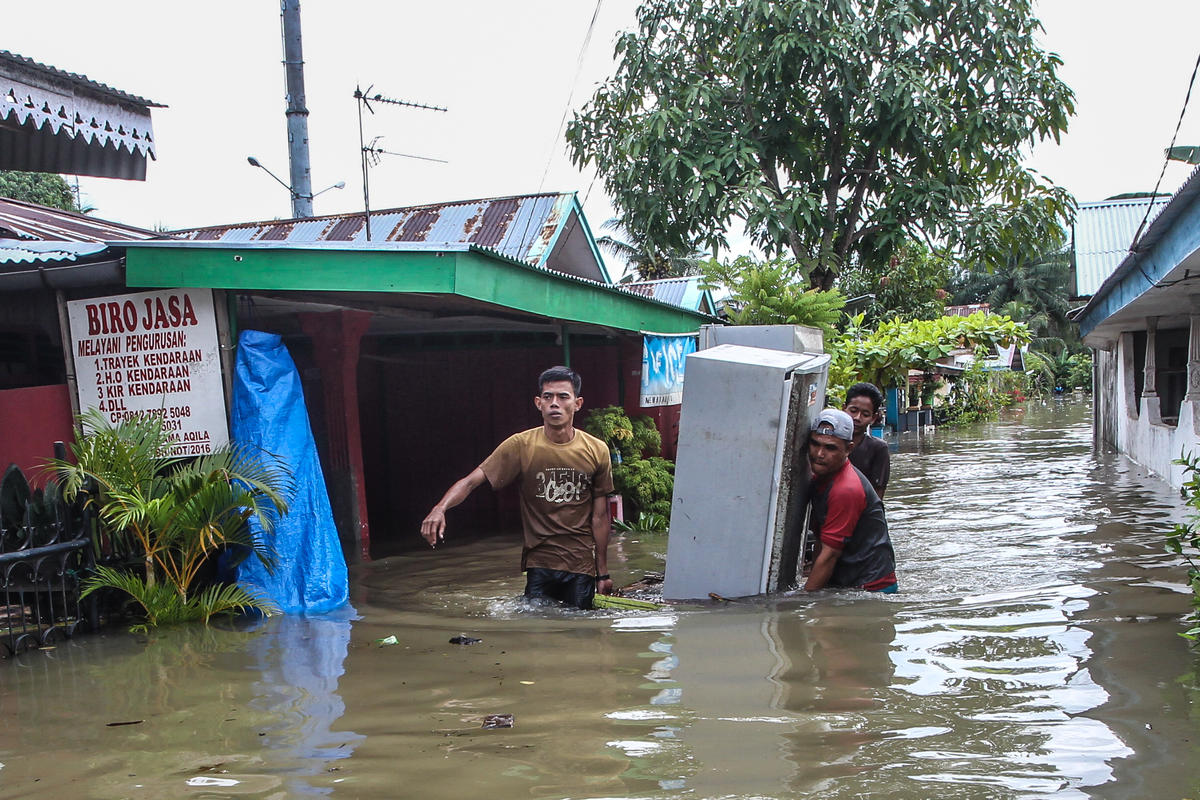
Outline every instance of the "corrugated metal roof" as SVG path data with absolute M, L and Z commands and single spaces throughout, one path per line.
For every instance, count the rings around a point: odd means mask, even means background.
M 288 242 L 261 239 L 247 243 L 195 239 L 170 238 L 152 241 L 130 242 L 126 246 L 131 250 L 142 247 L 173 249 L 218 249 L 235 244 L 238 249 L 340 251 L 352 251 L 377 252 L 381 251 L 406 252 L 434 251 L 439 252 L 481 252 L 511 263 L 521 268 L 552 276 L 556 279 L 587 285 L 603 291 L 631 294 L 627 285 L 615 285 L 608 282 L 563 272 L 550 267 L 515 258 L 494 249 L 468 243 L 413 242 L 382 242 L 359 240 L 354 241 Z M 645 301 L 679 310 L 690 310 L 644 295 L 638 295 Z M 690 309 L 692 313 L 715 320 L 715 316 L 706 309 Z
M 72 262 L 83 256 L 93 255 L 104 251 L 108 248 L 104 243 L 94 242 L 31 242 L 0 238 L 0 264 L 17 263 L 49 263 Z
M 491 249 L 518 260 L 544 263 L 557 232 L 573 208 L 574 195 L 568 193 L 549 193 L 449 202 L 371 211 L 371 242 L 468 243 Z M 367 241 L 362 211 L 307 219 L 241 223 L 175 231 L 176 237 L 200 241 L 238 242 L 277 241 L 300 243 L 327 241 Z
M 99 242 L 156 239 L 163 238 L 162 234 L 85 215 L 16 200 L 0 197 L 0 237 L 30 241 L 73 242 Z
M 1104 305 L 1108 295 L 1132 270 L 1141 268 L 1141 262 L 1172 229 L 1176 222 L 1185 214 L 1200 195 L 1200 167 L 1197 167 L 1164 205 L 1152 217 L 1136 244 L 1105 279 L 1084 306 L 1071 312 L 1071 317 L 1079 322 L 1081 335 L 1086 337 L 1110 316 L 1112 311 L 1097 319 L 1091 319 L 1091 315 Z M 1147 287 L 1142 294 L 1154 287 Z
M 0 62 L 6 62 L 74 83 L 81 87 L 111 99 L 144 106 L 162 108 L 167 107 L 139 96 L 128 93 L 91 79 L 85 75 L 65 71 L 36 61 L 30 58 L 4 50 L 0 50 Z
M 1123 199 L 1079 204 L 1073 228 L 1073 241 L 1076 275 L 1076 296 L 1084 297 L 1093 295 L 1129 253 L 1134 236 L 1150 208 L 1150 221 L 1154 220 L 1170 199 L 1163 197 L 1151 202 L 1150 198 Z
M 621 285 L 629 291 L 665 303 L 690 310 L 712 313 L 713 305 L 708 292 L 700 288 L 702 276 L 685 276 L 633 282 Z M 708 307 L 704 307 L 706 298 Z

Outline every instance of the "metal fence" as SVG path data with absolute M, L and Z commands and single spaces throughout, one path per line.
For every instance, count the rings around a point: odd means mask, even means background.
M 15 465 L 5 473 L 3 481 L 3 512 L 0 516 L 0 619 L 0 657 L 7 657 L 29 648 L 46 646 L 59 639 L 71 636 L 87 620 L 94 626 L 97 619 L 94 602 L 88 609 L 80 599 L 80 578 L 93 561 L 89 516 L 81 503 L 67 504 L 59 499 L 56 492 L 31 490 Z

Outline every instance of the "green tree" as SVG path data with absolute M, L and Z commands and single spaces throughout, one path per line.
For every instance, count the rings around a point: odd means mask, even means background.
M 662 438 L 651 417 L 639 416 L 631 419 L 619 405 L 590 410 L 583 423 L 583 430 L 607 442 L 613 457 L 613 471 L 614 489 L 630 504 L 629 513 L 650 514 L 669 516 L 672 497 L 674 464 L 669 460 L 661 457 Z
M 25 202 L 29 202 L 69 211 L 80 211 L 76 195 L 66 180 L 60 175 L 48 173 L 37 173 L 13 171 L 0 171 L 0 197 L 5 197 Z
M 1021 150 L 1033 140 L 1060 136 L 1073 112 L 1073 93 L 1056 75 L 1061 59 L 1040 49 L 1034 38 L 1041 25 L 1032 15 L 1032 0 L 743 0 L 646 0 L 638 11 L 639 29 L 623 34 L 616 43 L 617 71 L 571 121 L 566 135 L 576 164 L 594 165 L 625 220 L 667 251 L 718 250 L 727 246 L 726 229 L 737 220 L 768 257 L 789 251 L 804 268 L 812 287 L 827 290 L 844 264 L 884 265 L 906 239 L 917 237 L 966 247 L 965 258 L 983 263 L 1070 211 L 1070 195 L 1021 166 Z
M 838 288 L 850 299 L 871 295 L 870 301 L 855 308 L 861 308 L 866 326 L 871 327 L 895 319 L 903 321 L 935 319 L 943 315 L 948 295 L 947 287 L 952 279 L 948 259 L 935 254 L 921 242 L 909 241 L 902 245 L 886 264 L 855 264 L 847 266 L 838 279 Z
M 833 336 L 846 299 L 837 289 L 825 292 L 804 288 L 802 267 L 793 259 L 779 257 L 763 263 L 746 255 L 725 263 L 713 259 L 702 266 L 705 287 L 711 289 L 722 287 L 730 292 L 726 307 L 733 324 L 755 325 L 776 324 L 803 325 L 821 328 L 827 336 Z
M 1167 551 L 1181 557 L 1186 565 L 1187 585 L 1191 592 L 1192 611 L 1183 617 L 1183 621 L 1190 627 L 1180 635 L 1192 641 L 1194 647 L 1200 642 L 1200 514 L 1196 513 L 1200 506 L 1200 457 L 1183 453 L 1173 462 L 1182 466 L 1185 479 L 1180 490 L 1189 509 L 1188 519 L 1184 522 L 1175 524 L 1171 533 L 1167 534 Z
M 1070 255 L 1064 245 L 1065 236 L 1060 228 L 1052 234 L 1040 253 L 1028 254 L 1015 253 L 991 271 L 977 269 L 966 271 L 959 276 L 952 287 L 954 302 L 958 304 L 987 303 L 998 312 L 1025 321 L 1034 337 L 1034 344 L 1044 350 L 1056 350 L 1078 343 L 1074 328 L 1068 318 L 1071 274 Z
M 862 314 L 852 318 L 845 332 L 827 348 L 832 355 L 827 392 L 832 398 L 841 398 L 846 387 L 852 382 L 868 381 L 883 389 L 906 382 L 909 370 L 933 371 L 939 360 L 962 348 L 985 348 L 988 352 L 997 345 L 1026 344 L 1029 340 L 1029 331 L 1025 325 L 1000 315 L 978 312 L 965 317 L 945 316 L 932 320 L 896 321 L 886 322 L 873 331 L 862 327 Z

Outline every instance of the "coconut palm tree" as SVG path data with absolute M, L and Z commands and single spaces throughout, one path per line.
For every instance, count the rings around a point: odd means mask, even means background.
M 600 227 L 616 235 L 602 235 L 596 239 L 596 244 L 604 251 L 627 264 L 627 271 L 620 282 L 625 283 L 637 280 L 651 280 L 670 277 L 680 277 L 700 274 L 700 264 L 705 254 L 696 252 L 686 255 L 665 252 L 653 245 L 648 237 L 627 227 L 620 218 L 610 218 Z
M 1022 316 L 1008 315 L 1027 323 L 1035 339 L 1057 340 L 1065 343 L 1073 338 L 1073 328 L 1067 317 L 1069 309 L 1070 259 L 1060 240 L 1055 242 L 1042 254 L 1031 258 L 1011 259 L 993 272 L 973 272 L 960 276 L 954 292 L 955 304 L 988 303 L 992 309 L 1002 313 L 1010 313 L 1003 310 L 1008 304 L 1017 303 L 1009 309 L 1017 312 Z
M 69 499 L 86 491 L 107 536 L 127 538 L 144 557 L 144 571 L 99 567 L 84 583 L 84 596 L 105 587 L 124 591 L 144 612 L 147 626 L 194 620 L 206 622 L 215 614 L 254 610 L 269 614 L 274 610 L 270 602 L 233 585 L 200 585 L 199 573 L 211 555 L 228 547 L 238 547 L 261 560 L 269 569 L 273 567 L 273 552 L 251 533 L 249 520 L 256 517 L 268 534 L 278 516 L 286 513 L 292 483 L 289 471 L 273 457 L 232 444 L 195 459 L 164 457 L 172 441 L 157 417 L 135 417 L 113 426 L 95 409 L 81 416 L 84 434 L 71 448 L 75 460 L 54 460 L 48 465 L 61 476 L 64 495 Z

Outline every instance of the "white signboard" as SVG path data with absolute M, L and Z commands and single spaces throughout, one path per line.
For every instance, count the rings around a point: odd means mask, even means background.
M 210 289 L 173 289 L 68 302 L 68 306 L 80 410 L 99 409 L 113 425 L 134 416 L 160 416 L 174 443 L 168 456 L 206 455 L 229 441 L 213 299 Z

